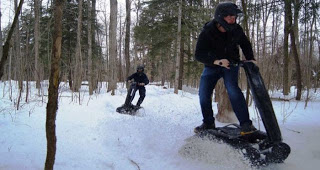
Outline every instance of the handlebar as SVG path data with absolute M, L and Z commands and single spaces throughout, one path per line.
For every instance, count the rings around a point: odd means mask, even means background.
M 237 67 L 235 66 L 245 67 L 243 66 L 247 63 L 251 63 L 256 66 L 256 64 L 247 60 L 241 60 L 237 62 L 230 62 L 229 66 L 232 66 Z

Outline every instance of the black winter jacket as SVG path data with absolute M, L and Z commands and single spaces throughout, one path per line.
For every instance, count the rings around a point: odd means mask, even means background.
M 145 73 L 139 73 L 137 72 L 133 74 L 127 78 L 127 81 L 133 79 L 134 79 L 135 82 L 140 83 L 144 83 L 145 85 L 149 84 L 149 80 Z
M 240 25 L 237 24 L 237 27 L 231 32 L 226 32 L 224 33 L 219 31 L 217 27 L 216 28 L 217 21 L 213 20 L 207 23 L 206 23 L 198 38 L 195 53 L 195 59 L 200 62 L 204 63 L 207 66 L 216 66 L 212 63 L 216 60 L 223 59 L 228 59 L 232 63 L 240 62 L 239 47 L 240 46 L 245 56 L 246 60 L 254 60 L 254 58 L 251 44 L 250 42 L 244 33 Z

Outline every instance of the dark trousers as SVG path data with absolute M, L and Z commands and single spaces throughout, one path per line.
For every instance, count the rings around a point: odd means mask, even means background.
M 244 123 L 252 123 L 249 118 L 249 114 L 245 99 L 241 90 L 238 85 L 238 78 L 239 66 L 233 67 L 232 65 L 229 70 L 223 67 L 205 67 L 201 76 L 199 91 L 200 102 L 203 118 L 203 122 L 207 124 L 211 124 L 215 122 L 214 121 L 212 106 L 212 97 L 213 91 L 219 79 L 222 78 L 224 79 L 224 84 L 227 90 L 228 95 L 233 109 L 241 125 Z
M 139 92 L 139 96 L 140 96 L 137 102 L 137 105 L 140 106 L 144 99 L 146 95 L 146 90 L 144 86 L 136 86 L 138 87 L 134 89 L 132 93 L 131 103 L 133 99 L 134 99 L 136 91 L 138 90 Z

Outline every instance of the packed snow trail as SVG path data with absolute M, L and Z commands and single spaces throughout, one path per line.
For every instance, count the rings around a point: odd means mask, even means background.
M 142 104 L 143 110 L 136 116 L 120 114 L 116 112 L 116 108 L 123 104 L 126 96 L 126 90 L 120 87 L 115 96 L 111 96 L 110 93 L 103 93 L 91 96 L 86 95 L 82 96 L 81 104 L 71 100 L 71 92 L 63 91 L 60 99 L 56 123 L 57 133 L 57 150 L 55 166 L 55 170 L 74 169 L 80 170 L 91 169 L 103 170 L 107 169 L 126 170 L 146 169 L 157 170 L 164 169 L 168 170 L 185 169 L 196 170 L 217 169 L 235 169 L 240 170 L 253 169 L 240 153 L 225 144 L 194 137 L 193 128 L 201 123 L 202 117 L 197 94 L 180 91 L 178 95 L 173 93 L 173 89 L 164 89 L 160 86 L 148 85 L 146 97 Z M 46 153 L 45 123 L 46 103 L 41 104 L 37 99 L 23 106 L 20 110 L 15 111 L 8 97 L 2 97 L 0 106 L 2 111 L 0 121 L 0 169 L 10 170 L 33 169 L 43 169 Z M 318 124 L 306 122 L 320 120 L 319 115 L 314 111 L 318 102 L 311 103 L 307 110 L 303 110 L 306 116 L 303 120 L 299 110 L 303 107 L 303 102 L 299 104 L 285 124 L 280 124 L 284 140 L 292 147 L 292 153 L 284 164 L 271 165 L 262 169 L 280 169 L 287 170 L 304 168 L 305 170 L 319 165 L 320 151 L 318 146 L 319 132 L 320 128 Z M 276 113 L 281 110 L 281 102 L 274 102 Z M 226 124 L 217 122 L 217 126 L 222 126 Z M 311 129 L 318 134 L 312 135 Z M 138 93 L 133 103 L 138 100 Z M 301 164 L 305 162 L 310 164 Z

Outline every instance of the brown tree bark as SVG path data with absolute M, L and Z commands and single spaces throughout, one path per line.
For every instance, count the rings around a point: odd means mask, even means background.
M 105 51 L 106 57 L 105 55 L 106 60 L 105 69 L 104 69 L 106 73 L 105 76 L 104 76 L 107 83 L 110 83 L 110 62 L 109 47 L 108 49 L 109 45 L 108 38 L 109 37 L 108 32 L 109 27 L 108 24 L 107 19 L 107 15 L 108 14 L 104 13 L 104 18 L 105 34 L 105 42 L 106 46 Z M 109 86 L 108 84 L 106 88 L 109 88 Z M 108 90 L 109 92 L 109 89 Z
M 296 100 L 301 100 L 302 90 L 302 83 L 301 72 L 300 61 L 298 52 L 295 42 L 295 36 L 293 31 L 291 30 L 290 34 L 291 40 L 291 47 L 293 51 L 293 54 L 295 62 L 297 78 L 297 89 Z
M 34 74 L 34 78 L 36 81 L 36 88 L 39 89 L 40 87 L 40 71 L 38 62 L 39 56 L 39 49 L 40 43 L 39 45 L 40 39 L 40 11 L 41 1 L 39 0 L 34 0 L 34 9 L 35 17 L 34 34 L 34 43 L 35 59 Z
M 73 76 L 73 86 L 72 90 L 76 92 L 78 92 L 81 87 L 82 79 L 82 53 L 81 44 L 82 26 L 82 18 L 83 0 L 79 0 L 78 3 L 78 19 L 77 30 L 77 39 L 75 53 L 75 62 Z
M 55 160 L 56 148 L 56 140 L 57 142 L 56 133 L 56 126 L 55 122 L 57 113 L 58 105 L 58 91 L 59 87 L 60 65 L 59 67 L 61 54 L 62 32 L 62 26 L 63 6 L 66 0 L 55 0 L 54 11 L 54 24 L 53 41 L 52 52 L 51 65 L 51 69 L 49 83 L 47 110 L 46 121 L 46 126 L 47 148 L 47 153 L 45 165 L 45 170 L 53 170 Z
M 117 0 L 110 0 L 110 19 L 109 34 L 109 38 L 110 64 L 110 79 L 111 81 L 109 82 L 108 91 L 112 91 L 111 94 L 111 95 L 115 95 L 115 91 L 117 87 L 117 71 L 118 73 L 117 66 L 117 39 L 116 34 L 117 34 L 116 30 L 117 26 L 117 8 L 118 4 Z
M 21 11 L 24 0 L 20 0 L 20 2 L 16 11 L 14 19 L 10 29 L 5 43 L 3 47 L 3 54 L 0 63 L 0 79 L 2 78 L 4 71 L 4 67 L 8 57 L 10 45 L 10 42 L 14 31 L 17 23 L 18 21 L 18 17 Z
M 283 68 L 283 93 L 284 95 L 288 95 L 289 93 L 289 87 L 290 85 L 288 79 L 289 75 L 288 71 L 289 63 L 289 53 L 288 49 L 289 45 L 288 39 L 289 41 L 290 25 L 291 7 L 291 0 L 285 0 L 285 17 L 284 34 L 284 43 L 283 47 L 284 49 Z
M 2 34 L 2 27 L 1 22 L 2 14 L 0 9 L 0 45 L 1 43 L 0 48 L 0 61 L 3 53 L 3 48 L 2 43 L 3 45 Z M 1 0 L 0 2 L 0 8 L 1 6 Z M 1 76 L 0 78 L 1 80 Z
M 178 90 L 180 77 L 182 75 L 179 75 L 180 71 L 180 64 L 181 50 L 180 52 L 181 44 L 181 25 L 182 9 L 182 0 L 180 0 L 179 3 L 178 19 L 178 23 L 177 40 L 177 47 L 176 58 L 175 75 L 175 80 L 174 93 L 177 94 L 178 94 Z
M 290 0 L 285 0 L 285 34 L 290 34 L 291 46 L 292 49 L 295 62 L 296 70 L 297 81 L 296 83 L 297 89 L 296 100 L 301 100 L 302 84 L 301 74 L 301 70 L 299 56 L 296 44 L 295 43 L 296 38 L 295 37 L 292 21 L 292 14 L 291 5 L 292 1 Z M 284 82 L 284 91 L 286 87 L 287 88 L 284 92 L 285 95 L 288 94 L 289 90 L 289 86 L 290 86 L 289 82 Z M 283 49 L 288 51 L 288 44 L 285 45 L 286 49 Z M 285 65 L 286 68 L 286 63 L 284 63 Z M 284 80 L 286 75 L 285 76 L 284 74 Z M 287 43 L 289 42 L 284 42 Z
M 119 30 L 118 47 L 119 51 L 118 53 L 119 57 L 117 65 L 118 73 L 118 77 L 117 79 L 121 82 L 122 82 L 124 78 L 123 78 L 124 76 L 122 68 L 122 44 L 123 36 L 124 26 L 125 28 L 124 23 L 122 23 L 121 17 L 120 18 L 119 16 Z M 118 13 L 120 14 L 118 15 L 121 16 L 121 11 Z M 123 24 L 123 26 L 121 25 Z
M 91 0 L 89 0 L 88 3 L 88 35 L 88 77 L 89 91 L 89 95 L 92 95 L 93 93 L 94 86 L 93 83 L 93 76 L 92 59 L 92 36 L 94 36 L 94 34 L 92 34 L 92 19 L 93 21 L 92 11 Z
M 125 77 L 126 79 L 129 75 L 130 69 L 130 52 L 129 54 L 130 48 L 130 33 L 131 17 L 131 0 L 126 0 L 126 23 L 125 40 L 125 56 L 126 64 Z
M 231 103 L 228 96 L 227 91 L 224 85 L 223 80 L 219 80 L 215 88 L 215 101 L 217 102 L 218 108 L 218 112 L 216 116 L 216 118 L 219 122 L 226 123 L 233 123 L 237 122 L 237 119 L 231 105 Z
M 13 46 L 14 50 L 13 49 L 14 56 L 16 60 L 14 64 L 16 64 L 16 69 L 13 70 L 17 73 L 15 75 L 17 76 L 19 92 L 19 96 L 17 102 L 17 108 L 19 108 L 20 101 L 22 96 L 22 93 L 24 90 L 23 82 L 25 74 L 24 67 L 25 66 L 23 61 L 25 57 L 24 55 L 20 55 L 22 54 L 21 50 L 21 46 L 20 29 L 20 21 L 18 20 L 16 24 L 14 36 L 14 42 Z M 14 2 L 15 10 L 17 13 L 18 7 L 18 0 L 16 0 Z

